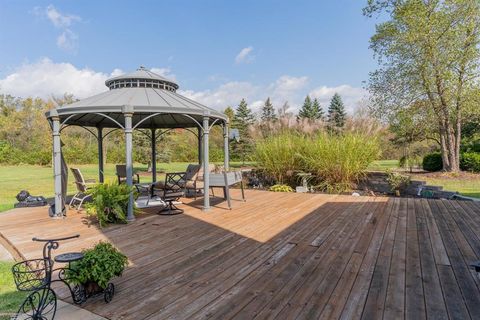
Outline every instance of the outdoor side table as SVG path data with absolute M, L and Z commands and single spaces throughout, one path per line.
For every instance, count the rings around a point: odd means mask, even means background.
M 72 262 L 77 261 L 83 259 L 84 256 L 83 253 L 79 252 L 69 252 L 71 253 L 66 253 L 55 256 L 54 261 L 60 263 L 66 263 L 70 264 Z

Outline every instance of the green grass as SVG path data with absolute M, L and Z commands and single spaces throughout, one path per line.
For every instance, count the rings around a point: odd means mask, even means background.
M 430 178 L 419 176 L 412 177 L 419 180 L 426 181 L 428 185 L 442 186 L 444 190 L 453 191 L 457 191 L 461 194 L 469 197 L 473 197 L 480 198 L 480 174 L 477 179 L 448 178 Z
M 367 170 L 372 171 L 385 171 L 388 169 L 395 169 L 399 168 L 399 165 L 398 160 L 377 160 L 368 166 Z
M 47 167 L 28 165 L 21 165 L 19 166 L 0 166 L 0 212 L 11 209 L 16 201 L 15 197 L 20 190 L 27 190 L 33 195 L 38 196 L 51 197 L 54 195 L 53 178 L 53 168 Z M 184 171 L 189 163 L 157 163 L 157 173 L 161 170 L 168 172 L 179 172 Z M 98 179 L 98 168 L 97 164 L 90 164 L 88 165 L 71 165 L 71 167 L 76 167 L 80 168 L 85 179 Z M 116 181 L 115 168 L 115 164 L 106 164 L 104 170 L 105 181 Z M 75 191 L 74 178 L 69 170 L 68 189 L 68 193 L 71 194 Z M 141 182 L 151 182 L 151 175 L 147 173 L 139 178 Z M 147 171 L 147 166 L 139 164 L 135 164 L 134 171 Z M 242 164 L 238 162 L 232 162 L 231 167 L 238 167 Z M 163 175 L 158 173 L 157 179 L 162 179 Z
M 11 267 L 15 263 L 11 262 L 0 261 L 0 319 L 10 319 L 10 316 L 6 315 L 15 313 L 25 298 L 27 293 L 17 291 L 14 282 L 11 271 Z

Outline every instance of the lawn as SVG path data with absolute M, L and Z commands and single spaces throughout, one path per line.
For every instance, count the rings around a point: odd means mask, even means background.
M 474 175 L 469 175 L 469 177 L 450 177 L 445 174 L 445 177 L 440 176 L 438 177 L 430 177 L 418 174 L 413 176 L 412 178 L 418 180 L 426 181 L 428 185 L 442 186 L 444 190 L 453 191 L 457 191 L 461 194 L 469 197 L 473 197 L 480 198 L 480 174 Z
M 367 169 L 367 170 L 372 171 L 385 171 L 388 169 L 395 169 L 399 168 L 399 164 L 398 160 L 375 160 Z
M 444 190 L 453 191 L 457 191 L 461 194 L 467 196 L 480 198 L 480 174 L 475 174 L 463 173 L 458 176 L 453 176 L 448 174 L 436 173 L 416 173 L 412 175 L 412 179 L 417 180 L 426 181 L 428 185 L 442 186 Z M 394 170 L 401 170 L 398 165 L 398 160 L 376 160 L 367 169 L 371 171 L 385 171 L 389 169 Z
M 36 196 L 53 197 L 54 193 L 53 180 L 53 169 L 49 167 L 26 165 L 18 166 L 0 166 L 0 212 L 13 208 L 13 205 L 16 201 L 15 197 L 20 190 L 28 190 L 31 194 Z M 163 171 L 166 172 L 179 172 L 184 171 L 189 163 L 157 163 L 157 172 Z M 80 168 L 85 179 L 93 178 L 98 180 L 98 166 L 94 164 L 87 165 L 73 165 L 71 166 Z M 105 181 L 116 181 L 115 168 L 115 164 L 106 164 L 104 170 Z M 69 174 L 68 194 L 75 192 L 74 179 L 70 171 Z M 140 176 L 140 182 L 151 182 L 151 174 L 146 172 Z M 147 171 L 147 166 L 139 164 L 135 164 L 134 171 Z M 231 162 L 231 167 L 238 167 L 242 164 L 238 162 Z M 157 179 L 162 179 L 163 175 L 159 172 Z
M 16 312 L 26 296 L 26 293 L 17 291 L 12 277 L 11 268 L 14 263 L 10 262 L 0 261 L 0 319 L 10 319 L 10 316 L 7 314 L 12 314 Z

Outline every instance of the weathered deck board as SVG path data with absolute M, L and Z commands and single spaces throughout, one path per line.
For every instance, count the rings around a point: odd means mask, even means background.
M 228 210 L 224 202 L 212 201 L 217 204 L 209 213 L 201 212 L 201 200 L 184 199 L 185 214 L 174 216 L 159 216 L 153 213 L 143 214 L 133 223 L 101 229 L 86 220 L 83 214 L 70 211 L 67 219 L 55 220 L 48 218 L 46 208 L 20 209 L 0 214 L 0 234 L 3 244 L 9 245 L 25 258 L 39 257 L 42 245 L 31 241 L 32 237 L 56 237 L 80 233 L 81 239 L 62 243 L 57 253 L 78 250 L 102 240 L 111 242 L 129 257 L 130 264 L 122 277 L 114 280 L 117 290 L 113 301 L 106 305 L 101 298 L 89 300 L 83 307 L 111 319 L 395 319 L 480 319 L 480 278 L 467 265 L 480 257 L 480 207 L 479 203 L 437 200 L 361 197 L 276 193 L 248 190 L 247 202 L 233 201 L 233 210 Z M 65 288 L 57 287 L 57 294 L 69 300 Z M 239 198 L 239 191 L 233 191 L 233 198 Z

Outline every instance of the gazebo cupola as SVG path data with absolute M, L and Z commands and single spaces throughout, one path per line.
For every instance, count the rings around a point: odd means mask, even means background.
M 150 88 L 161 89 L 170 91 L 175 92 L 179 88 L 178 84 L 159 75 L 150 71 L 142 66 L 137 69 L 137 71 L 129 74 L 123 75 L 109 79 L 105 81 L 106 86 L 111 90 L 113 89 L 128 88 Z
M 204 172 L 208 172 L 209 154 L 209 132 L 213 125 L 223 126 L 224 136 L 225 169 L 228 169 L 228 119 L 225 114 L 196 102 L 177 93 L 178 84 L 141 66 L 134 72 L 109 79 L 104 82 L 109 90 L 91 97 L 86 98 L 68 105 L 58 107 L 47 112 L 46 116 L 51 125 L 53 140 L 53 158 L 55 182 L 55 215 L 62 216 L 66 193 L 62 188 L 61 169 L 61 149 L 60 134 L 64 128 L 72 125 L 82 127 L 89 131 L 96 136 L 98 143 L 99 165 L 99 181 L 103 182 L 103 140 L 111 131 L 104 135 L 104 129 L 108 128 L 124 130 L 125 140 L 127 175 L 127 185 L 134 184 L 131 177 L 133 172 L 132 153 L 133 146 L 132 131 L 138 129 L 144 129 L 150 132 L 152 152 L 152 178 L 155 182 L 156 172 L 156 151 L 157 129 L 164 129 L 185 128 L 198 136 L 199 160 L 204 166 Z M 133 195 L 131 195 L 128 213 L 128 218 L 133 221 Z M 208 195 L 209 185 L 209 176 L 205 173 L 204 180 L 204 194 Z M 204 196 L 204 210 L 209 210 L 209 196 Z

